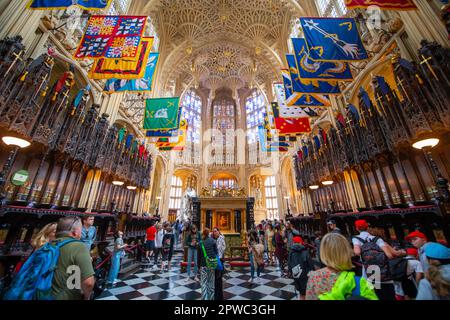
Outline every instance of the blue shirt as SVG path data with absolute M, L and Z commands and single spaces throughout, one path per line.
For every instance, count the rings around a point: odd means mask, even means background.
M 422 265 L 423 271 L 425 272 L 428 270 L 429 266 L 429 265 L 425 252 L 425 248 L 428 244 L 429 243 L 425 243 L 423 246 L 418 249 L 419 259 Z
M 91 247 L 94 242 L 96 239 L 96 227 L 92 226 L 90 226 L 87 230 L 83 225 L 81 234 L 81 238 L 80 240 L 85 244 L 89 251 L 91 250 Z

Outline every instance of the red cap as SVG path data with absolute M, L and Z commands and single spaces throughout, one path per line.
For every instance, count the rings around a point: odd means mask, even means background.
M 418 231 L 414 231 L 412 232 L 405 237 L 405 238 L 406 241 L 410 241 L 412 238 L 416 238 L 414 237 L 425 239 L 423 240 L 427 241 L 427 237 L 422 232 Z
M 293 237 L 293 243 L 298 243 L 302 244 L 304 243 L 302 238 L 300 236 L 297 236 Z
M 418 249 L 414 248 L 408 248 L 406 249 L 407 255 L 409 255 L 417 257 L 418 255 Z
M 355 222 L 355 226 L 357 230 L 359 230 L 364 229 L 364 230 L 368 228 L 369 226 L 366 220 L 356 220 Z

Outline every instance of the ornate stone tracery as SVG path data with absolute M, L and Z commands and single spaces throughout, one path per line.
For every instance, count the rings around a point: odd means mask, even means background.
M 180 79 L 186 84 L 194 79 L 195 85 L 202 85 L 210 88 L 209 79 L 219 77 L 224 81 L 219 85 L 238 88 L 242 85 L 251 85 L 256 80 L 260 86 L 268 77 L 274 81 L 277 74 L 276 70 L 280 67 L 280 58 L 274 53 L 282 48 L 274 51 L 272 47 L 280 45 L 279 41 L 287 31 L 294 16 L 294 8 L 288 5 L 288 1 L 259 0 L 243 1 L 227 0 L 217 1 L 209 0 L 205 1 L 191 0 L 160 0 L 146 6 L 157 31 L 165 45 L 161 50 L 167 49 L 173 51 L 162 63 L 164 71 L 160 77 L 165 89 L 172 79 Z M 246 83 L 236 86 L 236 82 L 231 84 L 224 79 L 238 75 L 242 78 L 241 71 L 246 65 L 255 70 L 251 76 L 245 73 L 244 78 Z M 187 73 L 194 77 L 186 77 Z

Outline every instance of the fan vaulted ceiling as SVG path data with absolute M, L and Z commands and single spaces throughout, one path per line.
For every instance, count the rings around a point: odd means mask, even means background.
M 144 13 L 150 16 L 160 38 L 160 51 L 167 52 L 160 62 L 163 90 L 172 82 L 180 82 L 185 85 L 189 84 L 202 86 L 213 90 L 225 86 L 233 90 L 246 86 L 264 85 L 276 79 L 278 71 L 282 64 L 281 58 L 286 50 L 286 43 L 296 8 L 290 4 L 297 2 L 291 0 L 151 0 L 142 2 L 140 9 L 134 12 Z

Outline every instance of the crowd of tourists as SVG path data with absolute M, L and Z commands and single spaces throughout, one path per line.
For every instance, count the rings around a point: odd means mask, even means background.
M 281 277 L 293 279 L 295 289 L 300 300 L 450 300 L 450 248 L 436 242 L 429 242 L 425 234 L 419 231 L 412 231 L 405 239 L 406 246 L 401 249 L 397 243 L 391 243 L 384 238 L 384 229 L 368 223 L 364 220 L 356 220 L 355 225 L 358 235 L 345 237 L 335 221 L 331 219 L 327 222 L 328 232 L 324 235 L 317 231 L 312 237 L 302 234 L 289 221 L 265 220 L 247 233 L 247 246 L 250 265 L 250 282 L 258 285 L 267 265 L 278 267 Z M 16 266 L 12 282 L 3 298 L 11 300 L 18 299 L 54 299 L 61 300 L 92 299 L 98 273 L 93 254 L 97 236 L 92 215 L 81 218 L 75 217 L 62 217 L 58 222 L 46 225 L 31 241 L 34 251 L 26 260 Z M 182 253 L 186 247 L 186 281 L 200 282 L 202 300 L 223 300 L 223 277 L 226 272 L 225 263 L 226 240 L 218 228 L 198 230 L 197 225 L 177 222 L 156 222 L 146 230 L 146 241 L 141 245 L 134 245 L 135 250 L 143 250 L 145 262 L 151 265 L 151 271 L 170 271 L 175 248 L 179 248 Z M 109 257 L 110 261 L 105 282 L 113 287 L 117 282 L 122 260 L 131 246 L 124 241 L 122 230 L 114 233 L 114 241 Z M 72 276 L 76 273 L 79 277 L 78 281 Z M 78 270 L 71 270 L 74 265 Z
M 358 235 L 345 237 L 334 219 L 327 220 L 328 233 L 323 236 L 319 231 L 312 237 L 304 236 L 289 222 L 263 220 L 256 228 L 256 238 L 252 236 L 248 242 L 264 244 L 265 263 L 260 265 L 274 264 L 274 256 L 282 276 L 293 278 L 295 286 L 301 300 L 444 300 L 450 299 L 450 249 L 440 243 L 428 241 L 426 235 L 419 231 L 413 231 L 405 237 L 405 248 L 400 248 L 398 243 L 389 243 L 384 237 L 384 228 L 373 225 L 364 220 L 354 221 Z

